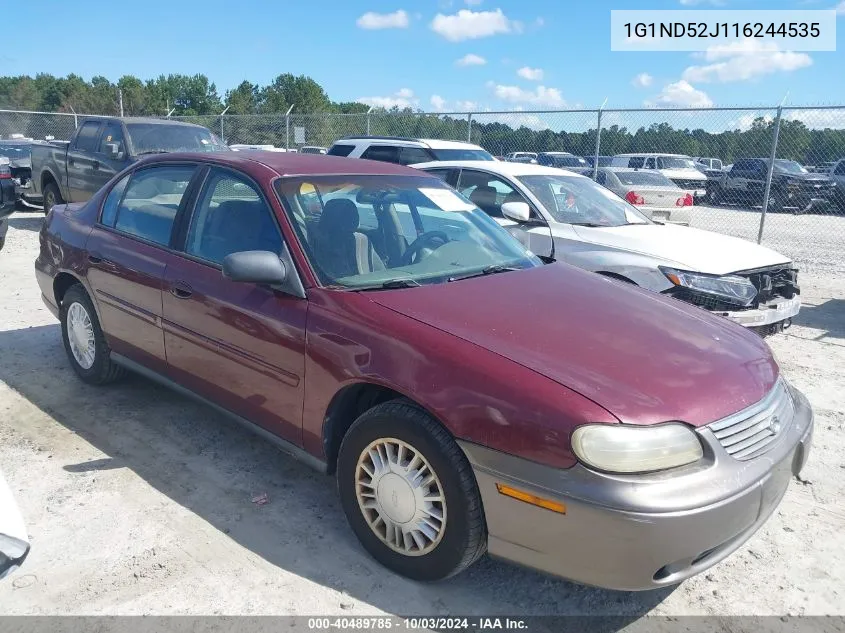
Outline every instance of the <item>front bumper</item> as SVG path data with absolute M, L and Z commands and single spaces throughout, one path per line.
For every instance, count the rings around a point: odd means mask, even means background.
M 755 327 L 775 324 L 794 317 L 799 313 L 801 305 L 800 295 L 791 299 L 779 298 L 755 309 L 742 311 L 726 312 L 714 311 L 714 314 L 718 314 L 746 327 Z
M 790 479 L 801 471 L 808 457 L 812 438 L 813 414 L 805 397 L 790 387 L 795 406 L 795 417 L 769 451 L 752 460 L 740 461 L 727 454 L 708 427 L 698 429 L 706 455 L 699 464 L 652 475 L 623 476 L 599 473 L 579 465 L 565 471 L 544 466 L 469 443 L 460 443 L 474 470 L 482 498 L 489 536 L 488 548 L 491 555 L 584 584 L 619 590 L 646 590 L 676 584 L 718 563 L 746 542 L 774 512 L 787 489 Z M 560 514 L 499 494 L 497 482 L 566 504 L 566 514 Z

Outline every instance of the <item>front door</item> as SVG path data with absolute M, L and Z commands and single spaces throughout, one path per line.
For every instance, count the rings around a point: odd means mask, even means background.
M 87 121 L 82 124 L 72 146 L 67 150 L 67 193 L 69 197 L 68 202 L 76 202 L 87 201 L 92 195 L 91 183 L 95 176 L 94 172 L 95 154 L 102 126 L 102 121 Z
M 90 185 L 90 195 L 97 191 L 110 181 L 114 176 L 125 168 L 127 164 L 127 154 L 122 125 L 116 121 L 107 121 L 103 127 L 91 166 Z M 117 149 L 117 154 L 112 153 L 112 149 Z
M 531 203 L 514 185 L 500 177 L 483 171 L 471 169 L 461 169 L 457 190 L 506 229 L 527 248 L 535 254 L 542 257 L 549 257 L 552 253 L 552 247 L 549 227 Z M 524 224 L 516 222 L 504 216 L 501 210 L 502 204 L 507 202 L 526 202 L 531 210 L 531 217 L 538 222 Z
M 111 349 L 161 373 L 166 370 L 164 340 L 161 327 L 162 307 L 162 286 L 175 217 L 196 169 L 195 165 L 159 165 L 136 170 L 115 183 L 105 200 L 100 219 L 95 225 L 87 241 L 87 277 L 99 310 L 100 319 Z
M 283 240 L 274 212 L 257 185 L 242 174 L 220 168 L 212 168 L 198 197 L 181 253 L 172 255 L 166 270 L 163 296 L 164 336 L 170 375 L 174 380 L 222 407 L 298 445 L 302 445 L 301 426 L 304 386 L 304 362 L 307 301 L 261 285 L 231 281 L 222 276 L 222 261 L 227 254 L 241 251 L 260 250 L 282 253 Z

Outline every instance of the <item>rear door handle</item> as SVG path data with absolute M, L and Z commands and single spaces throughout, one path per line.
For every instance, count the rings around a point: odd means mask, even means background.
M 180 299 L 185 299 L 189 298 L 192 294 L 192 289 L 188 285 L 183 282 L 176 282 L 171 285 L 170 290 L 171 294 Z

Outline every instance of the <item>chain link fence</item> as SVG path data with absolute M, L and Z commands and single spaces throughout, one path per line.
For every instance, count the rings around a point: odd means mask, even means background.
M 449 113 L 415 113 L 375 111 L 368 114 L 327 114 L 220 115 L 172 118 L 204 125 L 230 144 L 259 144 L 294 149 L 307 145 L 327 147 L 342 136 L 375 135 L 457 140 L 470 140 L 503 159 L 513 152 L 567 152 L 584 158 L 589 164 L 612 164 L 654 170 L 699 193 L 693 211 L 691 225 L 762 243 L 793 258 L 806 270 L 845 273 L 845 122 L 845 106 L 801 107 L 670 109 L 626 109 Z M 68 140 L 83 115 L 0 111 L 0 135 L 5 139 L 18 134 L 35 139 Z M 665 154 L 682 155 L 680 161 Z M 623 159 L 619 154 L 637 154 Z

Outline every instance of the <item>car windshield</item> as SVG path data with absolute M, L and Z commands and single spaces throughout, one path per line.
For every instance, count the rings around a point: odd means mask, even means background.
M 477 275 L 538 266 L 543 264 L 496 222 L 437 178 L 430 177 L 369 175 L 365 176 L 314 176 L 276 180 L 276 187 L 311 264 L 322 284 L 354 290 L 365 290 L 441 283 Z
M 649 224 L 650 220 L 642 214 L 634 207 L 607 189 L 587 178 L 574 176 L 556 175 L 531 175 L 518 178 L 535 196 L 558 222 L 571 224 L 604 227 L 622 226 L 633 224 Z
M 632 171 L 628 172 L 616 171 L 615 174 L 623 185 L 637 185 L 660 186 L 675 187 L 673 182 L 659 172 L 651 171 Z
M 794 161 L 782 159 L 777 159 L 775 162 L 775 166 L 778 170 L 795 174 L 803 174 L 808 172 L 805 168 L 798 163 Z
M 660 169 L 680 169 L 695 168 L 695 163 L 690 158 L 676 157 L 659 157 L 658 160 Z
M 488 152 L 482 149 L 467 149 L 454 148 L 450 149 L 430 149 L 438 161 L 472 161 L 476 160 L 487 161 L 495 161 L 494 157 Z
M 12 160 L 27 158 L 30 156 L 30 146 L 22 144 L 18 145 L 0 144 L 0 156 L 6 157 Z
M 546 155 L 546 160 L 547 164 L 559 167 L 578 167 L 587 166 L 587 162 L 581 157 L 573 155 Z
M 135 154 L 139 154 L 159 152 L 202 152 L 229 151 L 228 147 L 206 128 L 197 126 L 160 124 L 154 123 L 127 123 L 127 128 Z

